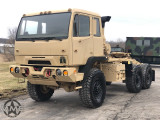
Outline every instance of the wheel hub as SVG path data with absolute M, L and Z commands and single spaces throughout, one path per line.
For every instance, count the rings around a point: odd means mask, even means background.
M 100 81 L 96 80 L 96 81 L 93 86 L 93 96 L 96 101 L 99 102 L 101 101 L 101 98 L 103 94 L 102 85 Z
M 49 92 L 49 88 L 46 86 L 41 86 L 40 89 L 43 94 L 47 94 Z

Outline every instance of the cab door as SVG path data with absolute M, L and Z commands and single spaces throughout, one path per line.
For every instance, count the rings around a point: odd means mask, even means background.
M 102 35 L 102 30 L 100 26 L 101 25 L 100 22 L 100 18 L 96 17 L 93 17 L 92 20 L 92 24 L 93 30 L 92 28 L 93 34 L 93 42 L 94 50 L 93 48 L 94 52 L 94 56 L 104 56 L 104 44 L 103 46 L 104 43 Z
M 73 51 L 73 65 L 82 65 L 86 64 L 87 61 L 89 57 L 93 56 L 93 42 L 91 34 L 91 17 L 89 15 L 81 14 L 77 14 L 74 16 L 73 29 L 73 35 L 72 39 L 73 49 L 72 53 Z

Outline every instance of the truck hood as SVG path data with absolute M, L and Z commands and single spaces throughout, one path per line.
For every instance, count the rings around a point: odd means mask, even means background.
M 16 41 L 15 46 L 15 56 L 20 56 L 18 55 L 27 56 L 47 56 L 64 55 L 68 55 L 69 50 L 68 47 L 68 41 L 69 40 L 65 39 L 61 41 L 57 40 L 51 40 L 47 41 L 41 40 L 36 40 L 35 42 L 31 41 Z
M 69 50 L 73 48 L 67 46 L 69 46 L 69 40 L 65 39 L 61 41 L 57 40 L 43 41 L 41 40 L 33 42 L 34 41 L 16 41 L 15 46 L 15 56 L 16 62 L 19 64 L 30 65 L 40 65 L 44 64 L 54 66 L 61 66 L 68 65 L 69 63 L 68 59 L 69 57 Z M 62 63 L 61 61 L 61 57 L 63 60 L 63 58 L 65 59 L 65 63 Z

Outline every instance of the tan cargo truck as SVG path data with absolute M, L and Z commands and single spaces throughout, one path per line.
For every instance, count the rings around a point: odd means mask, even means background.
M 105 39 L 104 32 L 105 22 L 109 21 L 111 17 L 109 16 L 102 17 L 98 14 L 82 10 L 74 9 L 67 9 L 69 10 L 57 11 L 48 11 L 31 14 L 24 14 L 21 20 L 18 28 L 17 35 L 15 43 L 15 57 L 17 65 L 10 65 L 10 71 L 12 75 L 18 78 L 25 78 L 28 80 L 27 89 L 28 87 L 28 92 L 31 98 L 36 101 L 45 101 L 50 99 L 56 89 L 61 88 L 68 92 L 75 91 L 79 91 L 79 95 L 82 103 L 87 107 L 96 108 L 102 105 L 106 95 L 106 86 L 113 82 L 117 82 L 121 81 L 126 84 L 128 91 L 132 93 L 137 93 L 141 91 L 141 89 L 147 89 L 151 86 L 151 82 L 155 80 L 155 73 L 148 64 L 142 64 L 131 58 L 128 53 L 118 52 L 114 52 L 110 53 L 111 48 L 109 44 L 107 44 Z

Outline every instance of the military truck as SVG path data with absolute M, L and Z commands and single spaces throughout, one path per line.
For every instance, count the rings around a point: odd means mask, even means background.
M 111 52 L 124 52 L 124 49 L 122 48 L 118 45 L 114 47 L 111 47 Z
M 113 82 L 121 81 L 125 83 L 127 88 L 129 92 L 133 93 L 137 93 L 141 91 L 141 89 L 148 89 L 150 86 L 152 81 L 154 81 L 154 70 L 152 70 L 149 64 L 143 64 L 131 58 L 128 53 L 114 53 L 110 54 L 111 48 L 109 44 L 106 44 L 104 33 L 105 22 L 109 21 L 111 17 L 107 16 L 102 17 L 98 14 L 95 13 L 77 9 L 67 9 L 69 10 L 55 11 L 48 11 L 31 14 L 24 14 L 20 22 L 15 43 L 15 59 L 18 65 L 10 65 L 10 71 L 12 75 L 18 78 L 25 78 L 28 80 L 27 84 L 28 92 L 31 98 L 36 101 L 45 101 L 50 99 L 56 89 L 61 88 L 68 92 L 75 91 L 79 91 L 80 99 L 84 106 L 94 108 L 101 106 L 105 98 L 106 94 L 106 84 Z
M 154 37 L 127 37 L 126 46 L 125 50 L 127 51 L 125 52 L 131 53 L 131 56 L 135 59 L 140 62 L 154 64 L 160 64 L 160 38 Z

